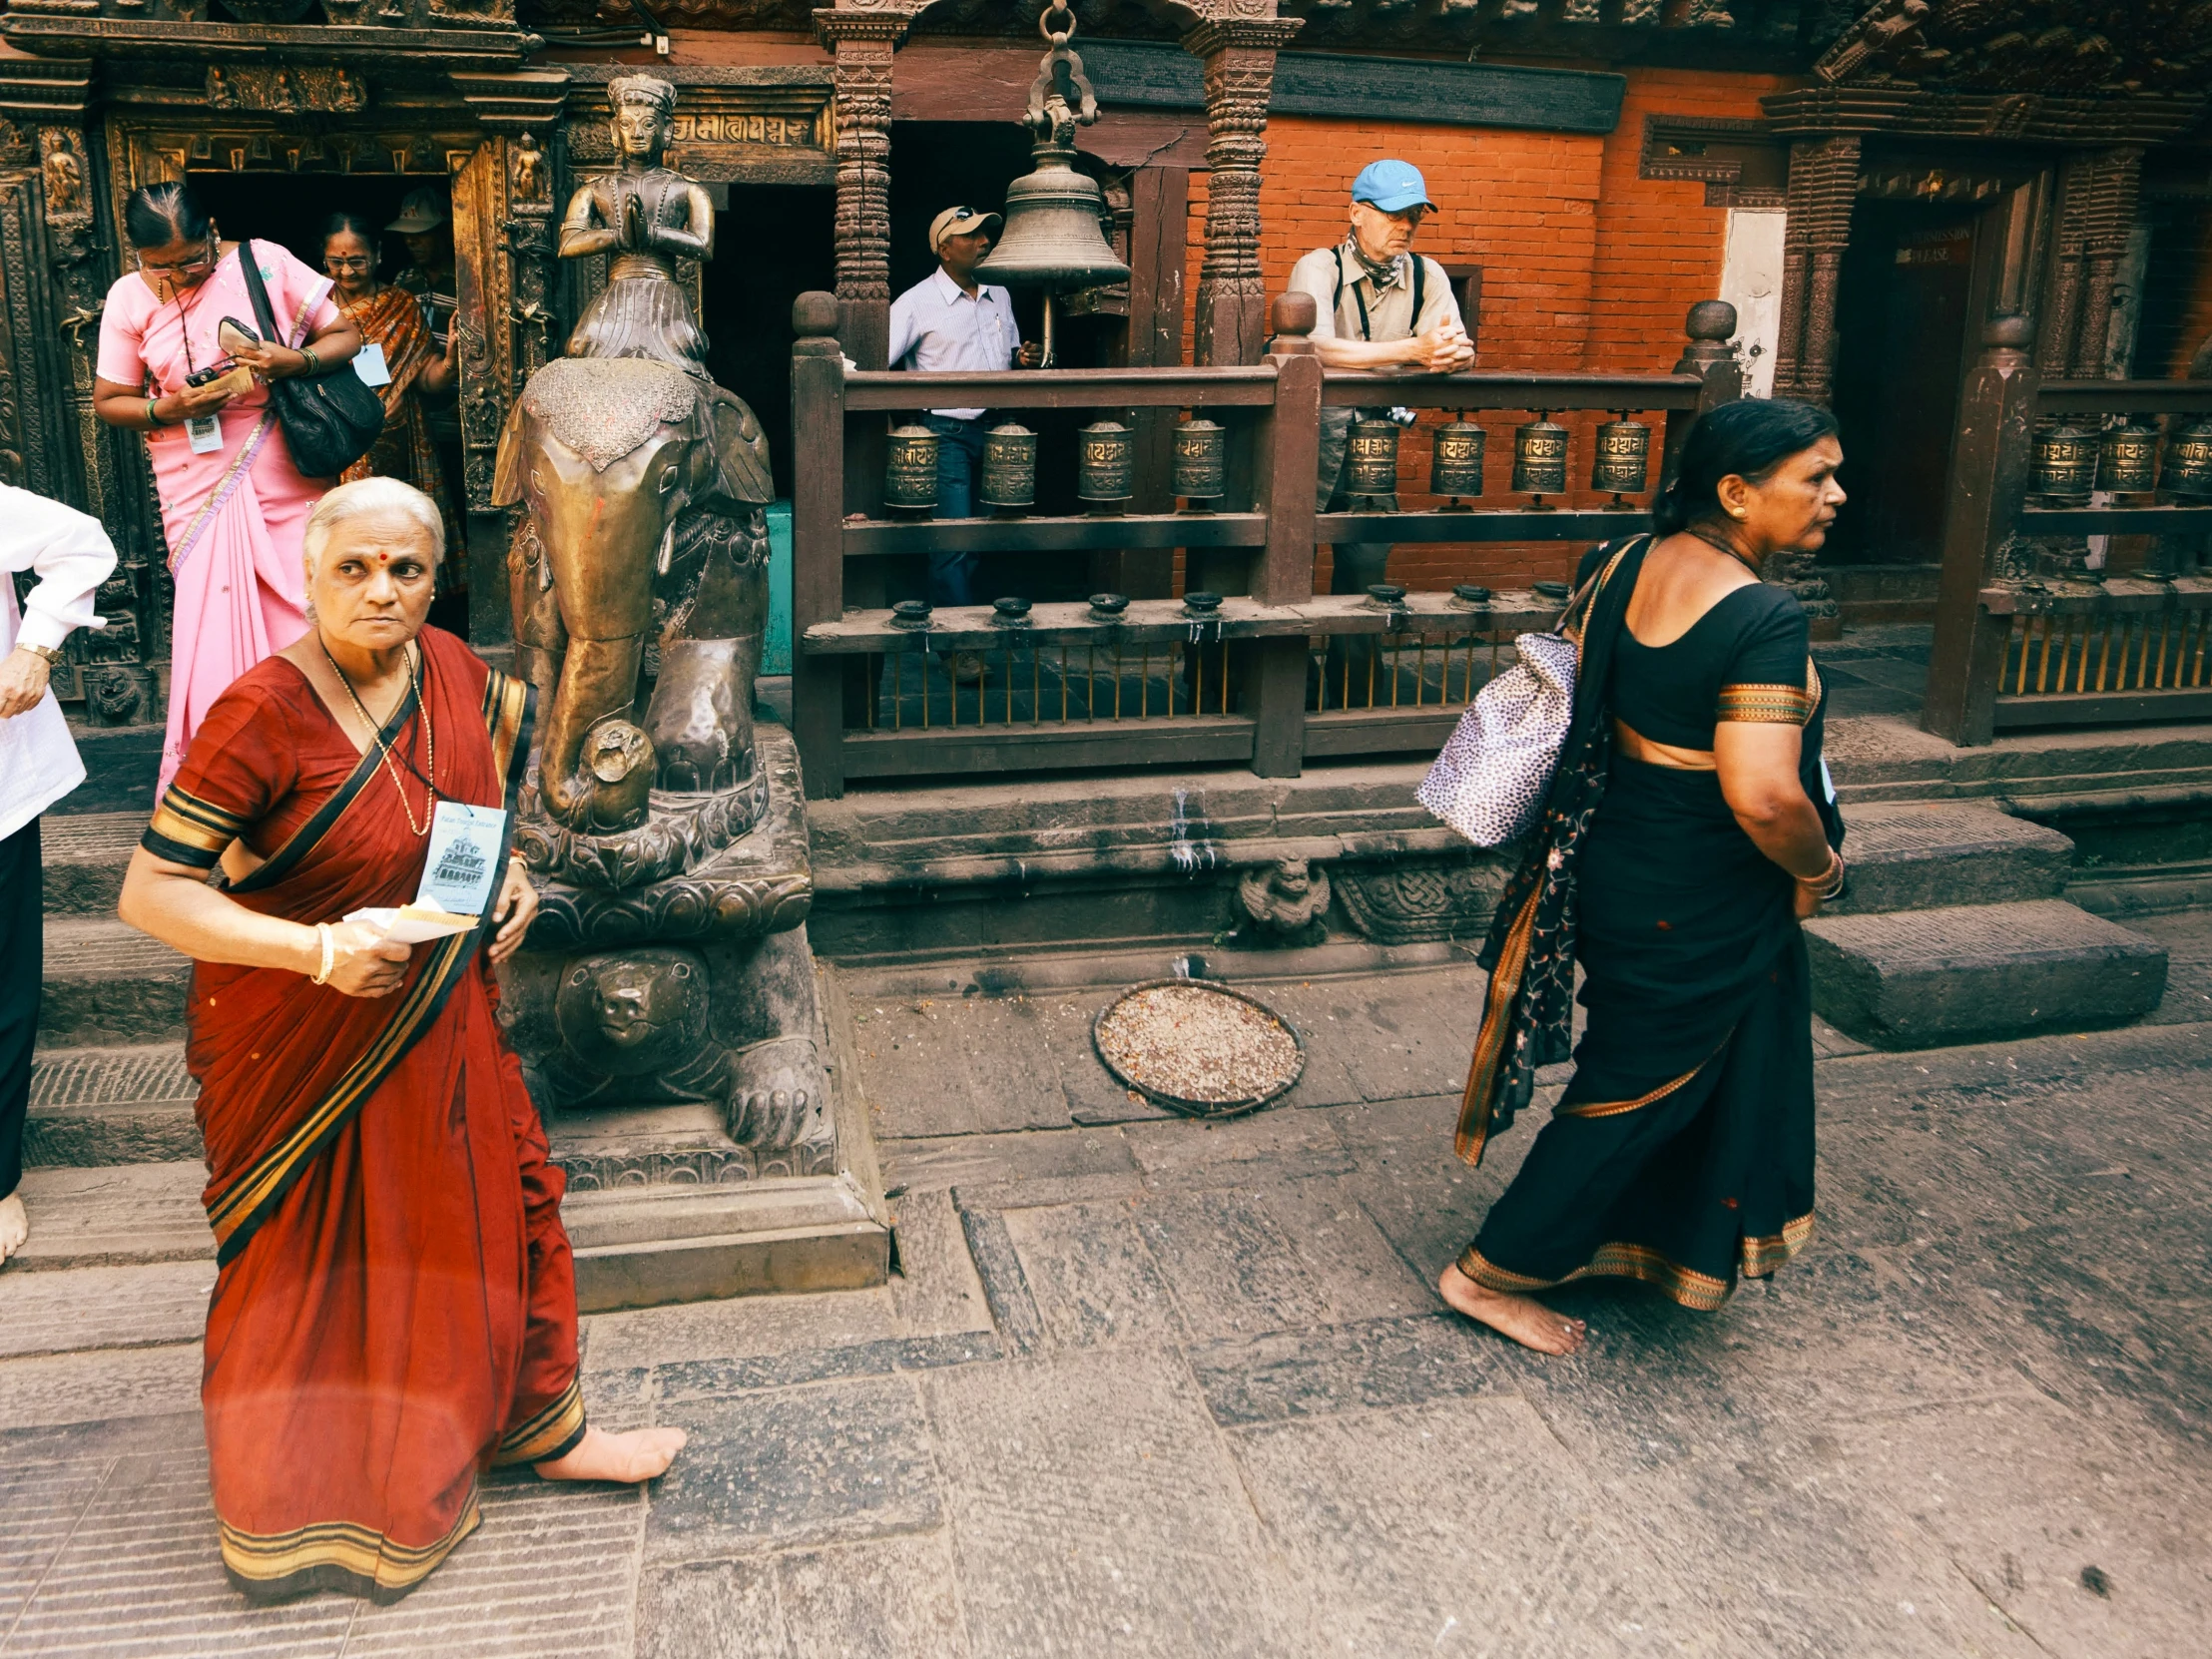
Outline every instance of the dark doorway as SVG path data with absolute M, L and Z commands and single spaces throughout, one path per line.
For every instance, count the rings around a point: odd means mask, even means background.
M 703 325 L 709 337 L 708 368 L 718 383 L 741 396 L 758 416 L 769 439 L 776 491 L 784 498 L 792 493 L 791 383 L 792 305 L 803 291 L 834 289 L 834 192 L 829 188 L 733 184 L 728 187 L 728 206 L 717 213 L 716 256 L 702 271 Z
M 1969 338 L 1979 334 L 1967 326 L 1976 288 L 1977 209 L 1870 202 L 1857 209 L 1843 268 L 1838 308 L 1840 347 L 1835 400 L 1847 460 L 1840 479 L 1850 495 L 1823 559 L 1830 562 L 1905 564 L 1938 561 L 1947 468 Z
M 321 227 L 334 211 L 354 212 L 379 228 L 398 218 L 403 196 L 437 182 L 414 178 L 378 178 L 365 175 L 235 173 L 226 172 L 191 172 L 189 182 L 228 240 L 252 239 L 277 243 L 314 270 L 321 272 Z M 389 279 L 408 264 L 406 249 L 395 235 L 381 236 L 379 279 Z

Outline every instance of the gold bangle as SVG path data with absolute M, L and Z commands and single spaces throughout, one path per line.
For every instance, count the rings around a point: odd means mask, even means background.
M 22 649 L 30 652 L 44 659 L 51 668 L 61 663 L 63 653 L 57 648 L 18 640 L 17 644 Z
M 321 985 L 326 983 L 334 966 L 334 932 L 329 923 L 317 923 L 316 928 L 320 949 L 320 970 L 312 976 L 311 983 Z

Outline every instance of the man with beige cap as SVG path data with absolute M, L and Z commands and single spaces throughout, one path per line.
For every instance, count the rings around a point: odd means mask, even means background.
M 890 309 L 888 358 L 891 368 L 925 371 L 1003 371 L 1016 364 L 1029 369 L 1041 363 L 1041 346 L 1021 341 L 1007 289 L 978 282 L 975 273 L 1000 229 L 1003 217 L 958 206 L 941 211 L 930 224 L 929 244 L 939 269 L 898 297 Z M 938 435 L 938 515 L 963 519 L 973 515 L 973 486 L 987 428 L 982 408 L 927 410 L 923 423 Z M 930 553 L 927 597 L 934 606 L 971 604 L 971 579 L 977 560 L 971 553 Z

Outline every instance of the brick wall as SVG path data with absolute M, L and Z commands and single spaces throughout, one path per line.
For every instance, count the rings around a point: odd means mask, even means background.
M 1346 230 L 1351 181 L 1366 162 L 1386 155 L 1420 167 L 1439 212 L 1423 225 L 1414 247 L 1436 260 L 1484 267 L 1479 367 L 1501 369 L 1666 371 L 1680 354 L 1687 307 L 1718 292 L 1726 212 L 1705 207 L 1705 186 L 1638 178 L 1645 117 L 1655 113 L 1739 117 L 1758 115 L 1757 97 L 1784 84 L 1769 77 L 1633 69 L 1620 124 L 1606 137 L 1287 117 L 1270 120 L 1262 196 L 1263 258 L 1271 294 L 1280 290 L 1301 254 L 1340 241 Z M 1567 576 L 1580 548 L 1564 546 L 1459 546 L 1401 547 L 1391 561 L 1392 578 L 1410 587 L 1439 589 L 1459 580 L 1518 587 L 1540 576 Z M 1508 494 L 1513 428 L 1530 416 L 1502 413 L 1480 417 L 1488 435 L 1485 507 L 1525 502 Z M 1436 504 L 1425 494 L 1429 424 L 1449 416 L 1432 414 L 1400 441 L 1401 502 L 1410 509 Z M 1189 290 L 1195 297 L 1204 242 L 1206 174 L 1192 179 Z M 1592 416 L 1571 417 L 1570 479 L 1588 477 Z M 1604 498 L 1582 489 L 1562 504 L 1601 504 Z M 1318 582 L 1329 581 L 1326 550 Z

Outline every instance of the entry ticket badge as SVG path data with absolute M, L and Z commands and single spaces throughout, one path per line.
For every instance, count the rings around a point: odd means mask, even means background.
M 360 379 L 371 388 L 387 385 L 391 380 L 382 345 L 371 342 L 363 345 L 353 359 L 354 368 Z
M 223 446 L 220 418 L 215 413 L 187 419 L 186 426 L 191 451 L 196 454 L 206 454 L 220 452 Z
M 434 811 L 423 877 L 413 907 L 438 910 L 455 916 L 480 917 L 491 904 L 494 884 L 500 872 L 500 851 L 507 818 L 504 809 L 471 806 L 460 802 L 440 801 Z
M 1837 801 L 1837 793 L 1827 761 L 1824 756 L 1820 762 L 1822 781 L 1826 799 L 1831 805 Z

